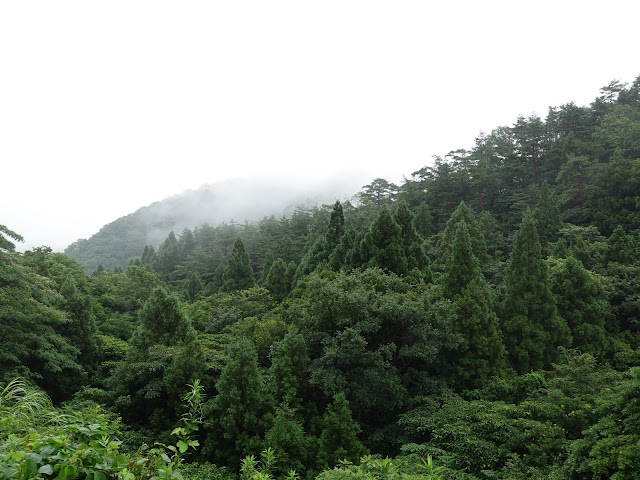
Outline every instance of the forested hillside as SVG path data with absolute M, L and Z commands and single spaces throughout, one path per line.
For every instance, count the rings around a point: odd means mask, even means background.
M 231 180 L 202 186 L 165 199 L 139 209 L 106 225 L 88 239 L 79 239 L 67 247 L 63 252 L 84 264 L 89 272 L 95 271 L 99 265 L 109 269 L 116 267 L 125 268 L 133 258 L 138 257 L 145 245 L 159 246 L 171 231 L 180 232 L 185 228 L 193 228 L 204 224 L 217 225 L 223 222 L 243 224 L 247 222 L 256 222 L 266 216 L 290 216 L 297 205 L 318 205 L 343 196 L 345 191 L 350 193 L 360 185 L 349 179 L 314 180 L 305 187 L 285 176 L 265 181 L 255 177 Z
M 317 207 L 299 207 L 286 216 L 242 224 L 207 224 L 171 231 L 160 244 L 143 246 L 126 268 L 86 268 L 78 260 L 46 248 L 15 253 L 20 234 L 0 225 L 0 389 L 0 441 L 0 478 L 221 478 L 418 479 L 640 479 L 640 76 L 631 86 L 612 81 L 588 107 L 571 104 L 550 108 L 547 117 L 519 117 L 515 123 L 478 136 L 471 150 L 455 150 L 396 185 L 378 177 L 349 200 Z

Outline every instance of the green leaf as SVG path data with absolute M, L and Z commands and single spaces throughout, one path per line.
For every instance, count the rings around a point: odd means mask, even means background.
M 177 442 L 177 446 L 179 449 L 180 453 L 183 453 L 187 451 L 189 445 L 185 442 L 181 440 Z
M 76 478 L 77 478 L 78 474 L 76 467 L 72 465 L 68 464 L 62 466 L 59 473 L 57 478 L 61 479 L 62 480 L 72 480 Z
M 106 480 L 106 475 L 102 472 L 95 472 L 94 476 L 94 480 Z
M 42 474 L 51 475 L 53 474 L 53 469 L 52 465 L 48 464 L 42 466 L 38 469 L 38 473 Z
M 24 474 L 23 478 L 27 479 L 33 477 L 37 474 L 38 469 L 36 460 L 34 459 L 32 455 L 31 455 L 26 458 L 25 463 Z

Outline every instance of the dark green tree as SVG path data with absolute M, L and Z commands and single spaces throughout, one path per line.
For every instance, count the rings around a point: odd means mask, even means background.
M 556 303 L 559 315 L 566 320 L 573 338 L 572 347 L 584 353 L 590 353 L 597 358 L 602 358 L 608 347 L 608 338 L 605 328 L 605 320 L 610 308 L 607 300 L 607 296 L 601 284 L 595 279 L 594 274 L 583 267 L 580 261 L 571 255 L 567 259 L 559 260 L 557 265 L 551 270 L 551 287 L 556 299 Z
M 80 292 L 76 285 L 74 278 L 70 275 L 65 281 L 60 288 L 60 292 L 64 299 L 60 304 L 60 308 L 68 312 L 70 321 L 64 326 L 63 330 L 64 336 L 68 338 L 71 344 L 77 347 L 80 351 L 78 361 L 88 373 L 92 373 L 97 366 L 99 351 L 96 320 L 89 296 Z
M 606 258 L 607 262 L 615 262 L 624 264 L 633 262 L 633 253 L 629 237 L 628 237 L 620 224 L 614 230 L 610 237 L 607 239 L 606 250 Z
M 360 247 L 362 258 L 366 260 L 365 266 L 378 268 L 401 275 L 406 275 L 408 266 L 407 259 L 405 255 L 402 237 L 402 229 L 395 221 L 390 214 L 386 206 L 383 206 L 378 215 L 365 235 Z
M 286 263 L 281 258 L 277 258 L 272 264 L 266 279 L 264 286 L 273 296 L 276 301 L 280 302 L 288 295 L 291 289 L 292 279 L 290 276 L 290 272 Z
M 200 279 L 197 274 L 193 272 L 189 272 L 184 282 L 183 289 L 182 291 L 183 295 L 188 301 L 193 302 L 197 294 L 203 289 L 203 285 Z
M 320 446 L 318 454 L 318 461 L 320 469 L 332 468 L 342 460 L 348 460 L 352 462 L 357 462 L 366 450 L 358 438 L 360 427 L 352 418 L 350 408 L 344 393 L 341 392 L 334 395 L 332 403 L 328 405 L 327 409 L 323 417 L 323 428 L 320 440 Z
M 173 425 L 180 413 L 180 398 L 179 393 L 192 378 L 200 378 L 204 372 L 204 357 L 190 321 L 184 314 L 177 296 L 169 293 L 162 287 L 156 287 L 139 313 L 139 325 L 130 341 L 125 360 L 116 369 L 109 381 L 111 387 L 119 397 L 116 404 L 124 418 L 133 423 L 144 423 L 160 430 L 167 429 Z
M 559 209 L 557 205 L 549 184 L 545 181 L 540 188 L 538 195 L 538 201 L 533 211 L 533 215 L 536 222 L 536 227 L 543 252 L 546 254 L 550 253 L 551 244 L 557 241 L 558 237 L 558 233 L 562 225 Z
M 266 253 L 263 261 L 258 282 L 258 286 L 264 286 L 267 276 L 273 263 L 275 259 L 273 252 L 269 249 Z
M 273 356 L 270 371 L 270 385 L 275 403 L 281 405 L 287 405 L 298 415 L 303 405 L 303 398 L 307 396 L 309 376 L 310 362 L 304 337 L 295 330 L 291 330 L 285 336 L 273 349 Z
M 245 251 L 244 242 L 238 237 L 233 246 L 233 250 L 225 268 L 222 280 L 222 290 L 228 292 L 236 290 L 243 290 L 255 286 L 255 282 L 249 254 Z
M 438 263 L 441 269 L 448 264 L 456 229 L 463 220 L 467 227 L 470 238 L 473 253 L 480 263 L 482 267 L 489 259 L 486 242 L 479 223 L 471 210 L 464 201 L 461 201 L 447 222 L 446 226 L 436 247 L 438 259 Z
M 565 320 L 558 315 L 554 297 L 551 291 L 547 267 L 542 257 L 534 219 L 531 211 L 527 210 L 519 229 L 515 234 L 513 246 L 505 278 L 505 296 L 502 306 L 502 328 L 510 362 L 520 374 L 550 366 L 557 356 L 557 347 L 562 346 L 568 347 L 571 343 L 570 331 Z
M 411 271 L 415 269 L 426 274 L 429 270 L 429 261 L 423 247 L 424 240 L 417 231 L 414 225 L 414 216 L 405 203 L 401 201 L 393 217 L 394 221 L 401 227 L 401 232 L 402 242 L 407 263 L 407 270 Z
M 453 302 L 454 330 L 461 338 L 460 344 L 450 352 L 450 362 L 453 367 L 452 378 L 455 385 L 459 390 L 479 387 L 496 375 L 502 372 L 505 366 L 506 353 L 497 316 L 492 309 L 491 292 L 480 270 L 478 259 L 473 255 L 470 239 L 465 222 L 461 221 L 457 226 L 449 260 L 442 282 L 443 295 Z
M 256 349 L 248 339 L 240 338 L 227 347 L 227 362 L 216 385 L 217 394 L 206 412 L 211 424 L 203 452 L 216 462 L 237 467 L 241 459 L 260 450 L 264 433 L 266 406 L 263 379 L 258 368 Z
M 80 386 L 86 373 L 78 362 L 79 350 L 68 341 L 62 334 L 70 320 L 65 313 L 57 307 L 63 299 L 57 291 L 55 283 L 49 279 L 38 274 L 31 268 L 20 264 L 20 258 L 17 254 L 3 252 L 0 248 L 0 336 L 2 343 L 0 350 L 0 382 L 6 384 L 17 377 L 22 377 L 36 383 L 48 393 L 55 402 L 70 397 Z

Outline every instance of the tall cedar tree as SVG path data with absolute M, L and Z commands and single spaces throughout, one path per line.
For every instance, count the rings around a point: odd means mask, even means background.
M 265 281 L 264 286 L 268 290 L 276 301 L 281 302 L 289 293 L 291 289 L 292 279 L 290 276 L 290 271 L 287 264 L 280 257 L 272 263 Z
M 396 223 L 400 226 L 401 230 L 402 242 L 407 263 L 407 270 L 411 271 L 415 269 L 424 274 L 429 272 L 429 261 L 423 247 L 424 240 L 417 231 L 414 225 L 414 216 L 405 203 L 401 202 L 396 211 L 393 217 Z
M 480 269 L 478 260 L 473 253 L 466 223 L 461 220 L 456 230 L 453 244 L 450 249 L 451 253 L 443 278 L 443 292 L 445 297 L 453 301 L 454 331 L 460 335 L 462 341 L 451 353 L 451 363 L 453 367 L 453 380 L 458 390 L 480 387 L 504 369 L 506 354 L 497 316 L 491 307 L 491 293 Z
M 318 237 L 307 251 L 298 266 L 293 281 L 294 285 L 305 276 L 312 272 L 326 268 L 331 268 L 337 271 L 341 266 L 341 260 L 339 254 L 335 252 L 340 243 L 345 231 L 344 224 L 344 215 L 343 208 L 340 202 L 336 201 L 331 212 L 329 222 L 326 233 Z
M 366 451 L 363 445 L 358 439 L 358 435 L 360 431 L 359 425 L 353 420 L 347 399 L 344 393 L 340 392 L 333 397 L 333 402 L 329 404 L 323 418 L 323 428 L 320 440 L 320 448 L 318 454 L 319 466 L 321 469 L 332 468 L 341 460 L 348 460 L 352 462 L 357 462 Z
M 280 342 L 275 345 L 270 371 L 270 387 L 276 404 L 288 406 L 295 412 L 299 412 L 303 405 L 303 396 L 307 394 L 310 362 L 304 337 L 295 330 L 290 330 Z
M 480 263 L 482 267 L 489 259 L 486 242 L 481 227 L 474 214 L 464 201 L 461 201 L 458 206 L 451 215 L 442 234 L 437 246 L 437 251 L 438 263 L 441 269 L 445 267 L 448 263 L 455 232 L 460 222 L 465 221 L 469 234 L 473 253 Z
M 570 255 L 567 259 L 560 260 L 560 265 L 552 270 L 551 279 L 552 291 L 556 296 L 558 312 L 567 322 L 573 338 L 572 347 L 584 353 L 590 353 L 597 358 L 602 358 L 607 349 L 608 340 L 605 328 L 605 319 L 610 308 L 604 290 L 597 282 L 592 273 L 585 269 L 579 260 Z
M 562 225 L 559 209 L 548 183 L 545 181 L 540 188 L 538 195 L 538 201 L 533 211 L 533 215 L 536 222 L 536 226 L 543 253 L 549 253 L 551 249 L 551 244 L 557 241 L 558 237 L 558 233 Z
M 212 461 L 236 467 L 245 456 L 253 454 L 261 449 L 266 409 L 264 381 L 258 367 L 256 350 L 248 339 L 241 338 L 227 347 L 227 362 L 216 385 L 218 393 L 206 413 L 210 420 L 211 429 L 207 432 L 207 439 L 203 451 Z
M 551 291 L 547 268 L 542 256 L 534 219 L 531 211 L 527 210 L 523 218 L 520 228 L 515 234 L 513 247 L 505 278 L 505 296 L 502 306 L 502 323 L 505 343 L 511 363 L 519 373 L 525 373 L 550 366 L 557 356 L 557 347 L 562 346 L 568 347 L 571 343 L 570 331 L 565 320 L 558 316 L 554 297 Z
M 76 346 L 80 350 L 80 354 L 78 358 L 79 362 L 88 373 L 92 373 L 97 366 L 99 350 L 96 321 L 91 304 L 89 296 L 80 292 L 73 277 L 69 275 L 60 288 L 60 294 L 65 298 L 60 307 L 69 313 L 70 320 L 64 327 L 64 336 L 68 338 L 72 345 Z
M 184 314 L 176 294 L 169 293 L 162 287 L 156 287 L 140 312 L 140 324 L 130 341 L 125 360 L 118 367 L 109 381 L 112 386 L 120 395 L 117 404 L 121 413 L 128 421 L 149 424 L 158 429 L 170 428 L 178 418 L 180 410 L 180 392 L 190 380 L 203 374 L 204 358 L 194 330 L 189 319 Z
M 222 277 L 222 290 L 228 292 L 236 290 L 244 290 L 255 286 L 254 274 L 251 265 L 250 258 L 241 239 L 237 238 L 234 244 L 231 256 L 228 261 Z
M 361 244 L 362 256 L 365 259 L 367 267 L 381 268 L 383 270 L 401 275 L 406 275 L 408 265 L 403 245 L 401 228 L 392 217 L 387 207 L 383 206 L 364 238 Z

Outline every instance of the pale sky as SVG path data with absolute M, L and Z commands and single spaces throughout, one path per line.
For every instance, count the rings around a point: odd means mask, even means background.
M 362 178 L 384 177 L 397 182 L 431 162 L 432 156 L 471 146 L 479 132 L 514 123 L 519 114 L 546 116 L 547 107 L 572 102 L 587 106 L 613 78 L 631 83 L 640 73 L 637 0 L 600 2 L 586 1 L 315 1 L 46 1 L 0 1 L 0 223 L 25 236 L 27 247 L 47 245 L 60 249 L 79 238 L 87 238 L 104 225 L 143 206 L 200 185 L 248 175 L 293 175 L 295 181 L 339 174 L 346 168 L 363 171 Z

